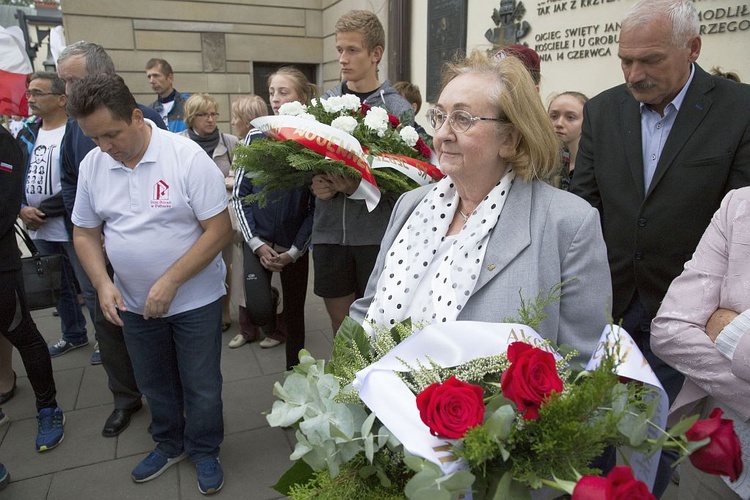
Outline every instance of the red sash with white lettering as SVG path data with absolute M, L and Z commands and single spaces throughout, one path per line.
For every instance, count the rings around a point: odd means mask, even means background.
M 373 211 L 379 202 L 381 194 L 371 170 L 367 157 L 359 141 L 349 134 L 343 131 L 319 122 L 292 116 L 281 115 L 277 116 L 265 116 L 254 119 L 251 124 L 260 130 L 267 136 L 276 140 L 292 140 L 328 158 L 340 161 L 360 173 L 363 181 L 355 193 L 350 198 L 364 200 L 369 211 Z
M 388 168 L 392 168 L 397 170 L 416 182 L 421 186 L 441 179 L 445 176 L 436 165 L 417 159 L 401 155 L 387 153 L 383 153 L 372 158 L 372 169 Z

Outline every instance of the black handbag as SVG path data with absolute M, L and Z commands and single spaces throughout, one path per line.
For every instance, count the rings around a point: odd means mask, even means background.
M 41 255 L 26 230 L 16 223 L 15 227 L 16 231 L 21 237 L 32 256 L 22 258 L 22 270 L 27 310 L 38 310 L 57 306 L 61 284 L 62 260 L 64 256 L 59 254 L 47 255 Z

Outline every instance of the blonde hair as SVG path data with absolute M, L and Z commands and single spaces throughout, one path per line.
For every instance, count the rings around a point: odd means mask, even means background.
M 492 82 L 488 87 L 486 93 L 490 101 L 498 108 L 500 117 L 506 121 L 498 126 L 501 133 L 508 133 L 514 129 L 519 133 L 519 139 L 512 154 L 503 159 L 512 164 L 517 176 L 526 181 L 550 178 L 557 171 L 560 152 L 559 144 L 548 116 L 543 106 L 531 76 L 521 61 L 514 57 L 499 59 L 487 57 L 484 53 L 475 50 L 468 57 L 445 63 L 443 71 L 443 88 L 457 76 L 465 74 L 477 74 L 486 75 Z
M 241 97 L 233 102 L 231 106 L 232 113 L 242 121 L 249 124 L 254 118 L 261 116 L 265 116 L 269 114 L 268 107 L 265 102 L 261 97 L 251 93 L 250 95 Z
M 335 25 L 335 33 L 348 32 L 358 32 L 362 34 L 365 47 L 370 53 L 378 46 L 385 48 L 385 31 L 377 15 L 370 11 L 364 10 L 353 10 L 341 16 Z
M 307 103 L 313 98 L 317 97 L 317 88 L 315 84 L 310 83 L 306 76 L 299 69 L 292 66 L 283 66 L 269 76 L 266 84 L 270 87 L 272 79 L 276 76 L 282 76 L 288 78 L 292 83 L 293 89 L 298 96 L 300 97 L 303 104 Z
M 191 128 L 197 114 L 203 113 L 218 112 L 219 108 L 217 100 L 210 95 L 205 93 L 198 93 L 190 96 L 184 103 L 184 120 L 187 126 Z

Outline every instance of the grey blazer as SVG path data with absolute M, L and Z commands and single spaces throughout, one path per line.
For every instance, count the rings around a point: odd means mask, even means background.
M 548 305 L 545 311 L 547 318 L 541 323 L 538 333 L 559 345 L 566 344 L 578 349 L 580 362 L 588 361 L 603 329 L 609 321 L 612 291 L 605 244 L 602 235 L 598 212 L 582 199 L 539 181 L 526 182 L 516 178 L 496 226 L 490 234 L 490 239 L 476 287 L 457 319 L 500 323 L 505 318 L 517 318 L 521 300 L 533 301 L 539 292 L 546 293 L 557 283 L 573 280 L 563 288 L 564 295 L 560 301 Z M 431 186 L 426 186 L 402 195 L 395 206 L 363 298 L 356 301 L 350 309 L 350 316 L 361 323 L 373 298 L 377 281 L 382 271 L 386 253 L 403 225 Z

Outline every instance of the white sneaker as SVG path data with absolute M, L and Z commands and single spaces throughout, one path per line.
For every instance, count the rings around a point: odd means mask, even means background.
M 248 342 L 246 338 L 241 334 L 238 334 L 228 343 L 228 347 L 233 349 L 236 348 L 240 347 L 244 345 Z

